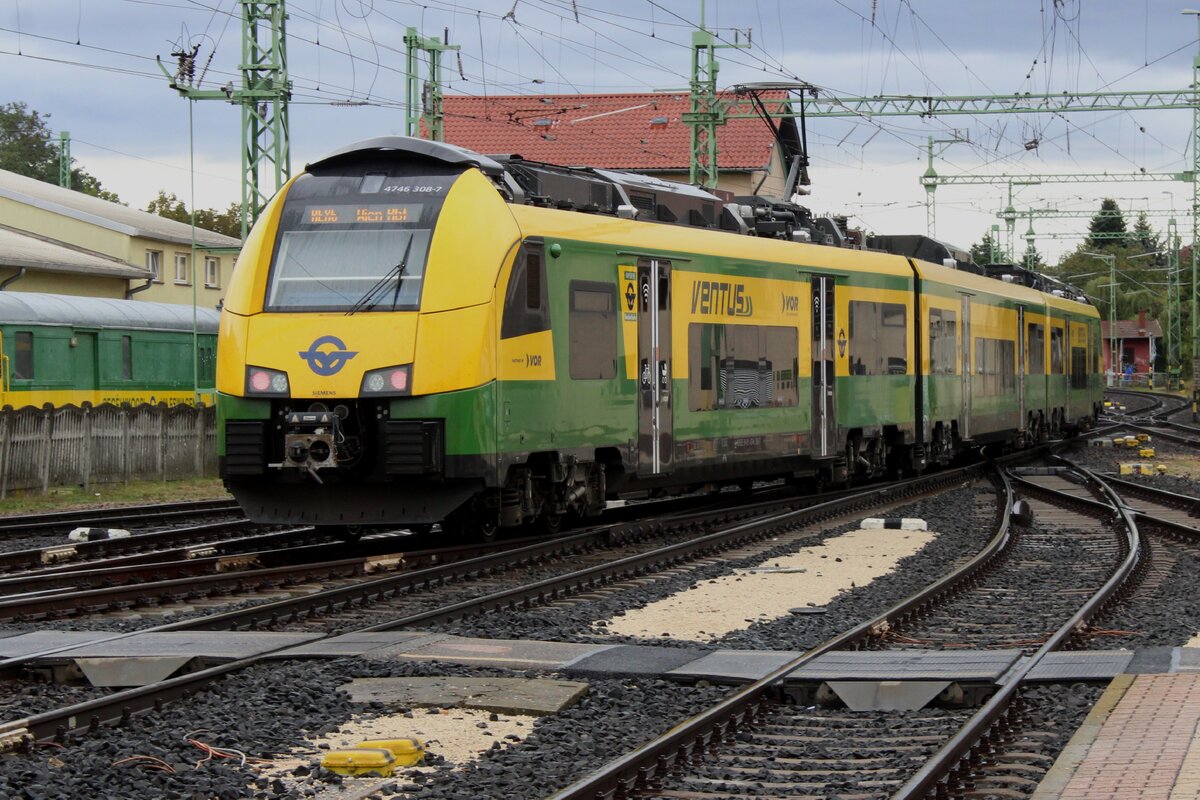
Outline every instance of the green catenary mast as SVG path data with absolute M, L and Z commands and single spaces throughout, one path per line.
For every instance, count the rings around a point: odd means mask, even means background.
M 242 175 L 241 229 L 243 239 L 270 198 L 290 177 L 288 110 L 291 87 L 287 72 L 285 21 L 285 0 L 239 0 L 242 10 L 242 79 L 240 88 L 230 82 L 220 89 L 206 90 L 197 87 L 195 75 L 195 62 L 198 49 L 182 47 L 174 54 L 178 59 L 178 67 L 174 76 L 167 72 L 171 87 L 190 100 L 223 100 L 242 106 Z

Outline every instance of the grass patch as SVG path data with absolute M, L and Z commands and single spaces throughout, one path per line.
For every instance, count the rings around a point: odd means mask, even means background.
M 121 505 L 134 505 L 181 501 L 230 498 L 220 480 L 214 478 L 182 480 L 166 482 L 162 481 L 131 482 L 127 484 L 94 484 L 87 493 L 79 486 L 51 487 L 44 496 L 37 489 L 10 493 L 8 497 L 0 501 L 0 515 L 22 514 Z

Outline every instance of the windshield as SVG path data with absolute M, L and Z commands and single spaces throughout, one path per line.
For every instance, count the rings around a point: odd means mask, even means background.
M 342 311 L 348 313 L 418 309 L 433 229 L 443 201 L 456 175 L 411 174 L 420 164 L 354 165 L 331 175 L 305 174 L 293 184 L 284 203 L 267 290 L 266 305 L 267 311 Z M 400 170 L 407 174 L 388 174 Z

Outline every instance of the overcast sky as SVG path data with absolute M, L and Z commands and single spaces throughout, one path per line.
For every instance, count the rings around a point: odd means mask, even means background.
M 1197 17 L 1180 15 L 1186 6 L 1161 0 L 707 0 L 706 25 L 727 41 L 753 42 L 750 49 L 720 51 L 720 83 L 802 79 L 835 96 L 891 94 L 948 95 L 1184 89 L 1190 85 L 1197 46 Z M 691 30 L 701 21 L 699 0 L 288 0 L 288 59 L 294 94 L 290 109 L 293 169 L 349 140 L 404 132 L 404 29 L 408 25 L 461 46 L 461 62 L 451 53 L 445 63 L 449 94 L 512 94 L 641 91 L 687 87 Z M 0 16 L 0 103 L 19 100 L 48 115 L 53 131 L 70 130 L 76 161 L 133 206 L 142 207 L 161 189 L 189 197 L 188 103 L 169 88 L 154 60 L 160 55 L 173 70 L 172 50 L 198 44 L 203 89 L 240 81 L 240 7 L 236 0 L 1 0 Z M 856 224 L 884 233 L 925 232 L 924 145 L 929 135 L 948 140 L 955 129 L 971 142 L 940 146 L 938 173 L 1177 172 L 1191 167 L 1192 114 L 1186 110 L 1086 114 L 809 121 L 814 211 L 851 214 Z M 212 101 L 194 104 L 197 206 L 223 207 L 239 199 L 240 113 L 234 106 Z M 1026 186 L 1017 189 L 1016 207 L 1094 210 L 1103 196 L 1117 197 L 1126 210 L 1188 208 L 1191 186 L 1175 182 Z M 1006 201 L 1001 186 L 939 188 L 937 236 L 965 246 L 980 239 Z M 1085 229 L 1087 220 L 1038 219 L 1038 233 Z M 1051 258 L 1076 245 L 1068 239 L 1040 239 L 1038 249 Z M 1190 219 L 1180 219 L 1181 231 L 1190 236 Z

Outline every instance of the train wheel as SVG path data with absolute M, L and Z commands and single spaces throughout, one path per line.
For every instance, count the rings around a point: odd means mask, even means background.
M 556 535 L 560 532 L 563 522 L 563 514 L 544 512 L 538 516 L 534 524 L 535 531 L 541 535 Z

